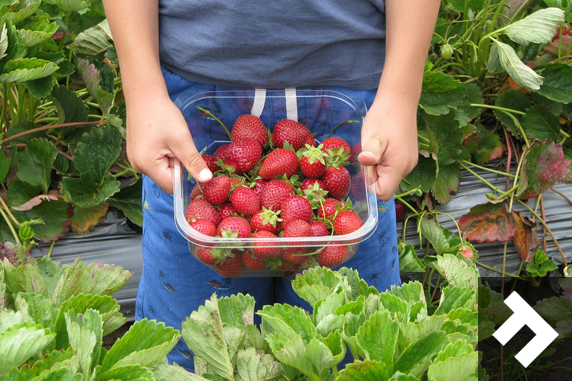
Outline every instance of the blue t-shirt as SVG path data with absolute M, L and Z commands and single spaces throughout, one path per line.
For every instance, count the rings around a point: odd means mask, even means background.
M 230 86 L 274 88 L 295 87 L 339 86 L 365 90 L 377 88 L 382 71 L 385 54 L 385 27 L 384 0 L 247 0 L 243 1 L 217 0 L 160 0 L 160 56 L 162 65 L 171 71 L 191 81 Z

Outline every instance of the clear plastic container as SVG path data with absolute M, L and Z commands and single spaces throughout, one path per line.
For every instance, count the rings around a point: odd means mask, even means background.
M 295 90 L 295 94 L 284 90 L 270 90 L 261 95 L 253 90 L 242 90 L 218 92 L 209 91 L 197 93 L 195 88 L 178 96 L 175 103 L 181 110 L 188 124 L 198 150 L 204 150 L 204 155 L 212 155 L 220 145 L 231 143 L 227 133 L 220 123 L 199 108 L 209 110 L 231 131 L 234 122 L 240 115 L 261 112 L 260 117 L 270 132 L 279 120 L 296 118 L 312 132 L 317 145 L 329 136 L 340 137 L 347 141 L 352 147 L 361 141 L 361 127 L 367 110 L 364 102 L 357 94 L 322 90 Z M 375 231 L 378 222 L 377 201 L 373 186 L 368 186 L 362 174 L 360 165 L 356 162 L 347 167 L 351 176 L 351 189 L 349 197 L 353 203 L 354 211 L 361 217 L 363 226 L 351 234 L 316 237 L 238 238 L 209 237 L 196 231 L 189 224 L 185 216 L 190 200 L 190 194 L 196 182 L 189 175 L 183 166 L 177 161 L 174 172 L 174 217 L 178 230 L 189 242 L 189 250 L 198 259 L 197 250 L 225 249 L 237 256 L 247 255 L 255 247 L 301 248 L 310 254 L 304 263 L 294 266 L 279 256 L 272 260 L 262 271 L 252 271 L 245 268 L 222 272 L 218 264 L 210 266 L 226 277 L 291 276 L 300 271 L 316 265 L 316 261 L 310 258 L 324 251 L 326 247 L 343 246 L 348 247 L 348 254 L 343 262 L 349 260 L 356 252 L 360 243 L 369 237 Z M 201 141 L 211 143 L 206 146 L 200 146 Z

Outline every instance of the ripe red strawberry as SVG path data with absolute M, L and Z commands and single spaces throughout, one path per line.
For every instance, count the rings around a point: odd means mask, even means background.
M 254 215 L 258 211 L 260 210 L 260 200 L 258 195 L 250 188 L 243 187 L 237 189 L 233 191 L 231 195 L 230 200 L 236 212 L 244 214 L 248 216 Z
M 235 160 L 230 158 L 231 157 L 226 157 L 223 161 L 225 165 L 229 171 L 230 172 L 234 173 L 238 173 L 238 171 L 237 169 L 239 165 Z M 230 169 L 231 166 L 233 168 L 232 172 Z
M 316 147 L 316 143 L 313 137 L 311 136 L 309 136 L 304 145 L 304 146 L 309 145 L 313 147 Z
M 213 156 L 207 155 L 202 155 L 202 157 L 206 164 L 209 169 L 212 172 L 220 171 L 222 169 L 221 168 L 217 163 L 216 165 L 216 160 L 218 160 L 218 158 Z
M 233 250 L 234 257 L 227 257 L 223 262 L 219 264 L 214 267 L 219 274 L 225 278 L 229 278 L 236 277 L 240 276 L 244 271 L 242 260 L 242 253 L 237 250 Z
M 311 236 L 325 236 L 329 235 L 326 225 L 323 221 L 317 220 L 310 222 L 311 234 Z
M 247 220 L 241 217 L 228 217 L 223 220 L 219 223 L 217 230 L 217 235 L 222 237 L 245 238 L 249 238 L 251 235 L 251 229 L 249 224 Z
M 341 265 L 345 261 L 348 254 L 348 246 L 334 245 L 336 246 L 326 246 L 321 252 L 316 255 L 316 259 L 321 266 L 332 268 Z
M 459 251 L 463 256 L 463 257 L 472 261 L 474 260 L 474 253 L 472 249 L 471 248 L 468 248 L 464 249 L 460 249 Z
M 341 166 L 336 167 L 330 166 L 323 175 L 321 179 L 325 183 L 330 195 L 335 198 L 340 199 L 346 198 L 349 194 L 350 189 L 351 185 L 351 177 L 348 171 L 345 167 Z
M 278 149 L 271 152 L 263 161 L 258 174 L 264 179 L 269 180 L 276 178 L 276 177 L 285 175 L 289 178 L 297 172 L 299 162 L 296 154 L 290 150 L 286 149 Z
M 556 34 L 552 41 L 555 41 L 557 40 L 561 37 L 559 36 L 563 36 L 567 35 L 570 36 L 570 30 L 566 27 L 562 27 L 558 29 Z
M 199 218 L 193 217 L 189 222 L 190 226 L 197 231 L 208 236 L 214 237 L 216 234 L 216 227 L 212 221 L 203 218 Z
M 300 190 L 304 191 L 305 190 L 310 190 L 314 188 L 314 184 L 318 184 L 318 188 L 327 191 L 326 186 L 322 180 L 318 179 L 306 179 L 301 182 Z
M 270 180 L 265 186 L 261 193 L 260 199 L 261 203 L 261 207 L 274 210 L 276 211 L 280 210 L 283 200 L 287 197 L 294 194 L 294 193 L 290 185 L 285 182 L 276 180 Z
M 227 160 L 230 144 L 226 144 L 217 148 L 217 149 L 214 154 L 214 157 L 219 158 L 224 161 L 225 161 L 226 158 Z
M 340 211 L 335 218 L 333 223 L 335 235 L 342 235 L 349 234 L 359 229 L 363 224 L 360 217 L 355 213 L 351 211 Z
M 356 162 L 358 161 L 358 157 L 362 150 L 361 143 L 362 142 L 357 142 L 359 143 L 354 144 L 352 148 L 351 149 L 351 156 L 350 161 L 352 162 Z
M 253 115 L 241 115 L 235 122 L 231 134 L 231 140 L 235 141 L 242 138 L 250 138 L 256 140 L 261 147 L 262 148 L 268 139 L 268 135 L 265 127 L 262 121 L 257 117 Z
M 310 136 L 310 131 L 304 126 L 297 122 L 287 119 L 285 119 L 278 122 L 275 126 L 272 135 L 272 143 L 274 147 L 283 148 L 285 143 L 288 142 L 294 149 L 296 151 L 304 147 L 304 145 Z
M 263 230 L 274 234 L 277 229 L 277 222 L 282 221 L 282 219 L 278 218 L 278 213 L 274 211 L 263 208 L 263 209 L 255 213 L 252 217 L 250 221 L 252 233 Z
M 303 152 L 300 152 L 301 156 L 300 161 L 300 167 L 301 171 L 306 177 L 311 178 L 318 178 L 322 176 L 326 170 L 326 160 L 327 154 L 318 148 L 314 147 L 311 147 Z
M 280 255 L 282 259 L 291 263 L 297 264 L 301 264 L 303 262 L 307 259 L 308 259 L 308 255 L 302 255 L 308 253 L 308 249 L 306 248 L 285 248 Z
M 329 218 L 335 215 L 337 211 L 336 210 L 336 204 L 343 208 L 343 203 L 339 200 L 331 198 L 327 198 L 319 208 L 318 206 L 318 216 L 322 218 Z
M 221 219 L 224 219 L 233 215 L 231 214 L 236 214 L 236 212 L 234 208 L 230 202 L 226 202 L 222 204 L 219 209 L 219 213 L 221 217 Z
M 251 271 L 259 271 L 263 270 L 266 266 L 266 262 L 262 259 L 254 255 L 254 253 L 251 249 L 242 254 L 242 261 L 245 267 Z
M 217 261 L 217 259 L 213 257 L 212 249 L 213 251 L 213 249 L 205 247 L 199 247 L 201 246 L 197 247 L 197 256 L 200 261 L 205 264 L 210 265 L 215 265 Z
M 244 173 L 250 171 L 258 162 L 262 154 L 262 148 L 255 139 L 247 138 L 242 138 L 234 141 L 231 144 L 227 154 L 229 159 L 235 161 L 237 165 L 236 169 L 236 173 Z
M 229 200 L 229 193 L 231 189 L 232 185 L 234 179 L 233 179 L 223 175 L 215 177 L 210 181 L 202 185 L 204 197 L 207 201 L 214 205 L 219 205 Z
M 297 195 L 292 195 L 294 196 L 289 196 L 284 199 L 281 205 L 281 212 L 280 214 L 284 224 L 287 225 L 291 221 L 298 220 L 302 220 L 308 222 L 311 220 L 314 215 L 313 213 L 312 206 L 309 201 L 305 198 Z
M 190 199 L 191 201 L 193 200 L 200 195 L 203 195 L 202 186 L 203 185 L 196 184 L 193 188 L 190 195 Z
M 301 220 L 294 220 L 285 224 L 284 231 L 284 237 L 311 237 L 311 229 L 310 225 L 307 221 Z
M 282 248 L 277 246 L 273 246 L 267 247 L 268 243 L 258 239 L 261 238 L 267 239 L 272 238 L 276 239 L 277 236 L 267 231 L 261 230 L 253 234 L 253 238 L 257 239 L 254 243 L 254 254 L 259 258 L 263 259 L 272 258 L 281 254 Z
M 328 156 L 328 163 L 335 165 L 345 165 L 349 164 L 350 159 L 351 155 L 351 149 L 349 144 L 344 140 L 340 138 L 335 137 L 331 137 L 324 140 L 320 146 L 321 146 L 322 151 L 326 152 Z
M 201 218 L 209 220 L 216 226 L 221 222 L 221 218 L 217 210 L 207 201 L 203 198 L 197 198 L 188 205 L 186 216 L 187 221 L 189 221 L 193 218 Z
M 321 142 L 323 147 L 321 148 L 323 152 L 328 152 L 328 150 L 338 149 L 339 150 L 342 146 L 343 147 L 345 152 L 346 151 L 351 152 L 351 148 L 349 144 L 343 139 L 336 137 L 330 137 Z
M 395 204 L 396 217 L 396 221 L 400 221 L 403 219 L 405 211 L 405 206 L 403 203 L 399 202 L 396 201 Z
M 251 183 L 251 187 L 259 197 L 261 194 L 262 190 L 265 186 L 267 181 L 260 179 L 257 180 L 256 179 L 252 185 Z

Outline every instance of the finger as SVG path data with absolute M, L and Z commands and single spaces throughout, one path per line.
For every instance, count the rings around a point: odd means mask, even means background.
M 367 137 L 362 141 L 362 152 L 358 155 L 358 160 L 362 165 L 367 166 L 372 166 L 380 163 L 383 155 L 387 147 L 386 141 L 377 135 L 373 136 Z
M 213 175 L 202 158 L 194 143 L 190 133 L 186 132 L 187 133 L 178 134 L 171 148 L 174 154 L 187 170 L 194 179 L 200 182 L 207 182 L 212 179 Z
M 162 190 L 169 194 L 173 194 L 173 165 L 171 164 L 172 158 L 165 156 L 160 159 L 156 161 L 153 170 L 147 171 L 146 175 L 150 177 Z
M 376 196 L 383 201 L 389 201 L 394 195 L 402 179 L 401 175 L 397 171 L 393 170 L 389 167 L 378 165 L 377 167 Z

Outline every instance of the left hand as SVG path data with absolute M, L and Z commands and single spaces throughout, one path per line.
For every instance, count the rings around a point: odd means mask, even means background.
M 379 92 L 365 118 L 362 129 L 362 151 L 358 157 L 359 162 L 367 167 L 364 174 L 368 179 L 368 184 L 375 183 L 376 194 L 378 198 L 384 201 L 390 200 L 393 196 L 403 178 L 416 166 L 418 158 L 417 123 L 417 113 L 418 99 L 407 95 L 381 91 Z

